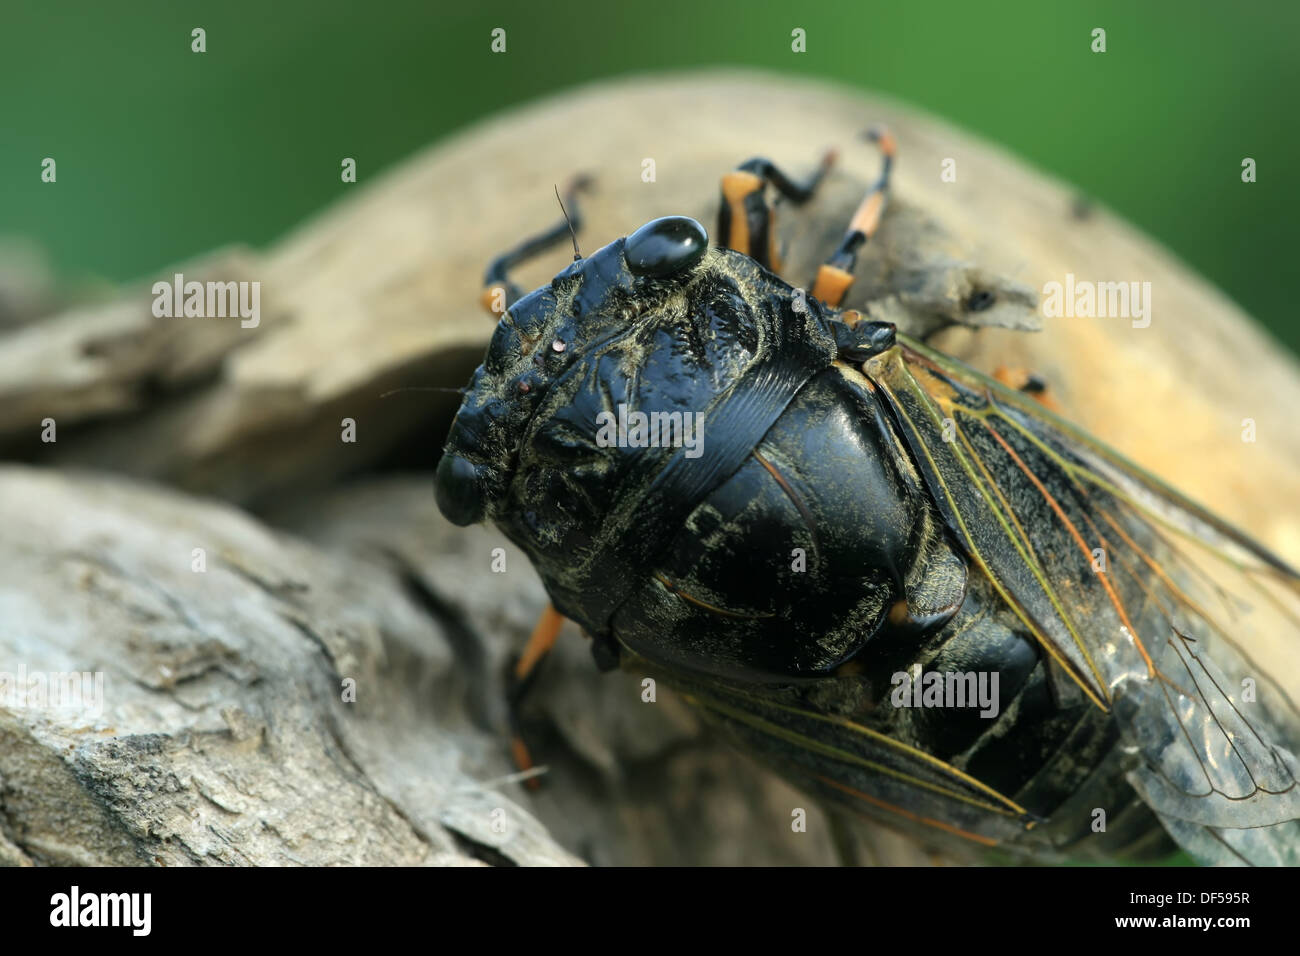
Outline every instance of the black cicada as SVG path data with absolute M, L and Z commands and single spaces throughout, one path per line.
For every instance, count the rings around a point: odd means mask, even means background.
M 1204 863 L 1300 863 L 1300 712 L 1249 656 L 1254 642 L 1300 632 L 1300 577 L 1278 558 L 1055 415 L 1029 393 L 1007 387 L 857 311 L 840 309 L 859 251 L 882 221 L 894 148 L 887 134 L 877 134 L 885 168 L 807 293 L 780 279 L 768 186 L 796 205 L 810 197 L 830 163 L 801 183 L 756 158 L 724 177 L 716 247 L 693 218 L 659 218 L 587 257 L 578 255 L 549 285 L 521 296 L 507 270 L 566 234 L 566 222 L 498 258 L 488 270 L 486 296 L 503 314 L 454 423 L 436 477 L 441 511 L 459 525 L 490 519 L 529 555 L 554 603 L 518 668 L 524 676 L 565 615 L 583 626 L 603 667 L 627 661 L 659 673 L 748 750 L 805 789 L 936 841 L 1001 848 L 1039 860 L 1146 858 L 1180 846 Z

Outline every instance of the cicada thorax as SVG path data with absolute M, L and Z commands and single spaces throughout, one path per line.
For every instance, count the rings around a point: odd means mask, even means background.
M 646 578 L 688 514 L 742 463 L 801 387 L 834 360 L 836 345 L 820 314 L 796 315 L 788 297 L 762 285 L 763 271 L 747 260 L 715 253 L 688 283 L 655 285 L 639 290 L 633 311 L 610 323 L 605 315 L 585 315 L 574 330 L 589 337 L 579 346 L 567 344 L 562 365 L 536 396 L 525 428 L 515 437 L 507 485 L 491 504 L 490 517 L 533 558 L 558 608 L 594 634 L 608 634 L 612 617 L 634 583 Z M 609 334 L 592 336 L 590 329 L 603 323 Z
M 914 635 L 920 629 L 937 627 L 961 605 L 966 567 L 938 536 L 921 488 L 892 445 L 889 433 L 876 426 L 874 403 L 831 366 L 807 381 L 768 430 L 750 444 L 738 468 L 693 506 L 610 619 L 613 632 L 622 646 L 660 663 L 725 677 L 765 681 L 826 676 L 892 630 Z

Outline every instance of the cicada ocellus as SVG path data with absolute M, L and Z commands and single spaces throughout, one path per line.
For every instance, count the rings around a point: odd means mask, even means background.
M 1287 695 L 1250 657 L 1261 637 L 1294 640 L 1300 625 L 1300 578 L 1283 561 L 1048 410 L 1034 396 L 996 382 L 859 311 L 840 309 L 858 253 L 882 221 L 894 145 L 877 135 L 886 165 L 808 293 L 780 279 L 767 188 L 797 204 L 810 197 L 830 163 L 800 183 L 758 159 L 725 176 L 716 247 L 693 218 L 661 218 L 583 258 L 580 253 L 549 285 L 523 296 L 508 279 L 509 268 L 568 233 L 565 222 L 498 258 L 488 270 L 486 299 L 504 313 L 448 437 L 435 489 L 444 515 L 461 525 L 489 518 L 530 556 L 557 610 L 591 634 L 598 661 L 654 668 L 751 752 L 806 789 L 933 840 L 1019 852 L 1039 860 L 1148 857 L 1180 846 L 1204 863 L 1300 862 L 1299 713 Z M 540 655 L 530 647 L 518 672 L 523 677 Z

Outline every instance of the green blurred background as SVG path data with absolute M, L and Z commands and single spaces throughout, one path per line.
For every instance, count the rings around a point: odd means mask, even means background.
M 1300 3 L 1278 2 L 969 2 L 801 3 L 794 0 L 486 3 L 247 0 L 53 4 L 4 0 L 0 23 L 0 233 L 33 238 L 47 250 L 61 278 L 135 279 L 175 261 L 228 242 L 266 243 L 349 188 L 339 178 L 340 157 L 355 156 L 363 182 L 421 147 L 490 113 L 578 83 L 626 73 L 733 64 L 823 77 L 892 94 L 985 135 L 1116 210 L 1174 250 L 1300 352 L 1300 324 L 1292 318 L 1293 259 L 1300 198 L 1294 179 L 1300 139 L 1295 119 Z M 1239 165 L 1246 155 L 1259 162 L 1258 183 L 1242 184 Z M 40 162 L 49 155 L 59 164 L 56 185 L 40 182 Z M 490 30 L 508 30 L 508 54 L 489 53 Z M 190 53 L 190 29 L 207 30 L 207 53 Z M 1107 53 L 1089 52 L 1093 27 L 1107 29 Z M 808 52 L 791 53 L 790 31 L 807 30 Z

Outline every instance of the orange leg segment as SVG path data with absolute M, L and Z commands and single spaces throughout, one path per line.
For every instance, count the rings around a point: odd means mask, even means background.
M 514 762 L 520 771 L 532 770 L 535 765 L 518 725 L 517 707 L 531 681 L 535 676 L 541 663 L 554 647 L 565 620 L 564 616 L 549 603 L 541 615 L 524 649 L 511 668 L 509 698 L 512 728 L 511 750 Z M 525 785 L 530 789 L 540 788 L 540 778 L 533 777 L 526 780 Z
M 760 157 L 749 160 L 723 177 L 716 240 L 719 245 L 750 256 L 766 268 L 779 272 L 782 266 L 776 238 L 774 210 L 767 198 L 767 186 L 771 185 L 786 200 L 800 206 L 811 198 L 836 159 L 835 151 L 827 151 L 817 169 L 802 182 L 791 179 L 769 160 Z

